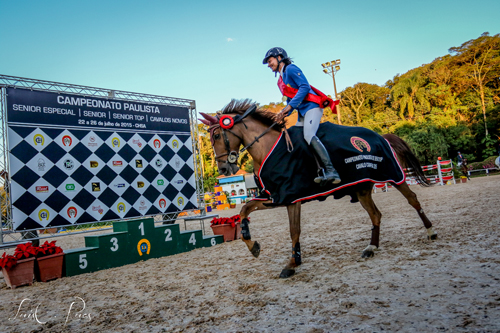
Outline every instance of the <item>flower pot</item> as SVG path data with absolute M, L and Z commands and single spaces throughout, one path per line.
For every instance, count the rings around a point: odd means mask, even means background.
M 232 209 L 236 208 L 236 204 L 230 204 L 230 208 Z
M 461 178 L 461 183 L 466 183 L 467 182 L 467 178 Z
M 8 286 L 14 289 L 19 286 L 28 285 L 32 285 L 34 276 L 34 268 L 35 258 L 30 258 L 26 259 L 17 261 L 17 265 L 8 270 L 2 267 L 2 272 L 5 280 Z
M 35 272 L 36 280 L 38 281 L 45 282 L 62 277 L 62 272 L 64 253 L 55 254 L 38 258 L 37 259 L 37 268 Z
M 236 223 L 235 232 L 235 240 L 237 240 L 241 238 L 241 232 L 242 228 L 241 227 L 241 223 Z
M 222 235 L 224 240 L 224 242 L 233 241 L 235 238 L 235 231 L 236 227 L 233 227 L 229 224 L 224 224 L 222 225 L 217 225 L 211 226 L 214 235 Z

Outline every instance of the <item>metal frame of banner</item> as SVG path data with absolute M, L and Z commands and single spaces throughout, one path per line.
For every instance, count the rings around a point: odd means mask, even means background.
M 0 75 L 0 171 L 7 171 L 7 179 L 0 177 L 1 194 L 0 207 L 0 248 L 14 246 L 22 242 L 54 237 L 99 231 L 111 228 L 113 221 L 99 221 L 62 227 L 72 229 L 64 233 L 47 231 L 55 228 L 41 228 L 19 231 L 14 231 L 12 217 L 12 208 L 9 187 L 10 182 L 9 161 L 7 138 L 8 127 L 7 122 L 7 103 L 6 88 L 18 88 L 50 92 L 75 94 L 87 97 L 95 97 L 132 102 L 142 102 L 189 108 L 190 130 L 191 134 L 198 208 L 186 211 L 191 212 L 199 209 L 202 215 L 206 215 L 203 197 L 204 191 L 203 178 L 197 121 L 196 104 L 194 100 L 139 93 L 55 82 L 4 75 Z M 174 223 L 180 211 L 163 214 L 149 215 L 143 217 L 154 217 L 156 223 Z M 40 236 L 35 234 L 39 229 L 48 232 Z

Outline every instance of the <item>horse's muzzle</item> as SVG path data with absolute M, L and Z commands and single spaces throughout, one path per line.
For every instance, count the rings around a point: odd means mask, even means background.
M 233 174 L 235 174 L 239 171 L 239 167 L 235 164 L 225 163 L 219 163 L 218 170 L 219 170 L 219 174 L 225 176 L 229 176 Z

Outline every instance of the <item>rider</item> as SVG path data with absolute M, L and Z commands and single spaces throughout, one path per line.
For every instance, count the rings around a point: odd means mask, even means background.
M 331 182 L 335 185 L 341 181 L 338 173 L 333 166 L 327 150 L 316 135 L 324 109 L 317 103 L 306 100 L 309 95 L 317 95 L 313 90 L 301 70 L 295 65 L 293 65 L 285 50 L 279 47 L 275 47 L 268 50 L 263 60 L 263 64 L 267 64 L 270 69 L 276 74 L 279 73 L 280 77 L 278 84 L 282 93 L 287 86 L 298 90 L 293 98 L 287 97 L 287 105 L 278 115 L 277 120 L 280 121 L 291 114 L 295 108 L 298 112 L 298 119 L 296 126 L 304 127 L 304 138 L 322 162 L 324 167 L 323 177 L 316 177 L 314 181 L 323 185 Z
M 457 155 L 458 164 L 457 162 L 458 167 L 461 167 L 462 163 L 463 165 L 464 158 L 461 153 L 462 152 L 458 151 L 458 157 Z

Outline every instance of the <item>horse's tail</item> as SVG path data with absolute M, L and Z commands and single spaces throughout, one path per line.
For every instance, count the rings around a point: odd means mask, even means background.
M 415 177 L 418 184 L 422 186 L 430 186 L 430 182 L 425 175 L 419 162 L 417 158 L 412 152 L 409 146 L 404 140 L 397 136 L 393 134 L 386 134 L 382 136 L 389 142 L 396 154 L 399 161 L 404 168 L 411 169 L 410 174 Z

